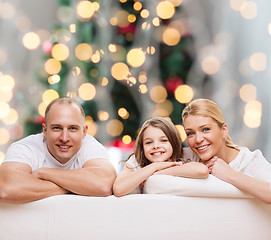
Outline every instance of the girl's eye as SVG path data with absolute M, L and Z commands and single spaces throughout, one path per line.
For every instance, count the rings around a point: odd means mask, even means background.
M 147 145 L 153 143 L 150 141 L 148 141 L 144 143 Z
M 163 139 L 160 141 L 164 142 L 168 142 L 168 140 L 167 139 Z

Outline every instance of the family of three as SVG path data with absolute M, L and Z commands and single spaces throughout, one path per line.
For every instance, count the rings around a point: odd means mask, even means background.
M 45 113 L 45 122 L 42 127 L 43 133 L 29 136 L 12 144 L 8 149 L 4 160 L 0 167 L 0 200 L 12 202 L 28 202 L 45 198 L 51 196 L 70 193 L 88 196 L 107 196 L 114 194 L 119 197 L 131 193 L 138 188 L 142 188 L 146 179 L 153 174 L 163 174 L 191 178 L 207 178 L 209 174 L 229 183 L 265 203 L 271 204 L 271 165 L 263 156 L 259 149 L 253 152 L 245 147 L 240 147 L 234 144 L 228 134 L 228 128 L 225 122 L 221 111 L 217 104 L 207 99 L 196 99 L 189 103 L 182 112 L 183 124 L 187 137 L 189 148 L 183 148 L 179 134 L 172 122 L 162 117 L 154 117 L 143 124 L 135 142 L 134 153 L 128 160 L 118 176 L 113 166 L 110 162 L 106 148 L 93 137 L 87 134 L 87 126 L 85 126 L 85 114 L 80 104 L 72 98 L 59 98 L 49 104 Z

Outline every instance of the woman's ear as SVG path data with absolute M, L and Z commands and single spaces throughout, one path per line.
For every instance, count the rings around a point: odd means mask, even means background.
M 226 138 L 228 135 L 228 127 L 226 123 L 225 122 L 222 126 L 223 135 L 223 139 L 227 139 Z

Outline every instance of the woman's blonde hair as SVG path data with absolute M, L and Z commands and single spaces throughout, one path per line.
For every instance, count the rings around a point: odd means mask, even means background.
M 144 152 L 143 143 L 143 136 L 146 129 L 150 126 L 155 127 L 160 129 L 164 132 L 168 139 L 173 149 L 172 157 L 168 160 L 171 161 L 181 161 L 183 152 L 182 146 L 182 142 L 178 131 L 174 125 L 171 121 L 165 118 L 159 117 L 154 117 L 149 120 L 145 121 L 140 130 L 135 142 L 134 149 L 134 151 L 135 157 L 140 167 L 143 167 L 151 163 L 145 156 Z
M 182 115 L 182 119 L 184 122 L 184 119 L 188 117 L 190 115 L 200 115 L 206 117 L 210 117 L 216 122 L 220 129 L 225 123 L 225 121 L 221 110 L 217 104 L 211 100 L 207 99 L 196 99 L 192 101 L 183 109 Z M 238 146 L 233 143 L 230 136 L 228 135 L 225 140 L 225 143 L 227 147 L 233 148 L 239 150 Z

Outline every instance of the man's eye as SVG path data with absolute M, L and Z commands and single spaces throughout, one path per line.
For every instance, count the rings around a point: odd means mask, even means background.
M 73 131 L 77 131 L 79 129 L 75 127 L 71 127 L 70 130 Z
M 60 127 L 54 127 L 51 129 L 56 130 L 60 130 Z

